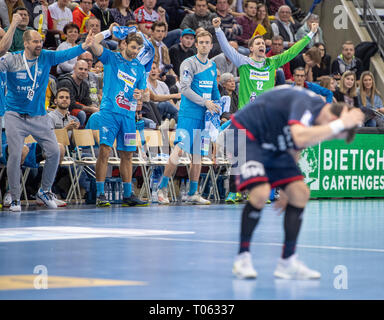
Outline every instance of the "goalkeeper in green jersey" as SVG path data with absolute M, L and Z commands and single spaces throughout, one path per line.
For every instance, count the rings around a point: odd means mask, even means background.
M 221 18 L 214 18 L 212 22 L 215 29 L 216 35 L 222 50 L 227 58 L 232 61 L 239 71 L 240 80 L 239 93 L 239 110 L 248 103 L 254 101 L 257 96 L 273 88 L 275 84 L 275 76 L 276 70 L 297 56 L 308 44 L 316 33 L 319 25 L 315 23 L 312 24 L 311 32 L 282 54 L 271 57 L 266 57 L 266 48 L 264 40 L 261 36 L 252 37 L 249 42 L 250 56 L 248 57 L 238 53 L 234 48 L 229 45 L 224 33 L 220 28 Z

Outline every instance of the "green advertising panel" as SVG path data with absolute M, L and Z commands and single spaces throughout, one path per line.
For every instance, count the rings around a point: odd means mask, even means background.
M 328 197 L 384 197 L 384 135 L 378 134 L 357 134 L 355 139 L 352 144 L 347 144 L 342 140 L 326 141 L 317 146 L 308 148 L 302 151 L 301 157 L 298 164 L 311 191 L 311 197 L 315 198 Z

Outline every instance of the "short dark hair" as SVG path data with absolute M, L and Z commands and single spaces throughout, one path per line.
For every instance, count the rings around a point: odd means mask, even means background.
M 67 23 L 64 27 L 63 30 L 64 34 L 67 34 L 67 30 L 68 31 L 71 29 L 77 29 L 77 30 L 80 34 L 80 29 L 78 25 L 72 22 L 71 23 Z
M 27 11 L 28 13 L 28 10 L 24 7 L 15 7 L 17 8 L 13 9 L 12 13 L 14 14 L 18 12 L 19 11 Z
M 143 40 L 141 36 L 137 33 L 132 33 L 128 34 L 128 35 L 125 40 L 127 44 L 128 44 L 133 41 L 137 42 L 140 46 L 143 45 Z
M 167 24 L 165 22 L 161 21 L 157 21 L 153 23 L 151 27 L 152 32 L 153 31 L 157 28 L 155 27 L 164 27 L 166 31 L 167 29 Z
M 305 68 L 301 67 L 297 67 L 296 69 L 295 67 L 293 74 L 296 74 L 296 71 L 304 71 L 305 73 Z
M 56 98 L 58 97 L 59 93 L 63 91 L 66 92 L 70 95 L 70 90 L 66 87 L 62 87 L 58 89 L 55 97 Z

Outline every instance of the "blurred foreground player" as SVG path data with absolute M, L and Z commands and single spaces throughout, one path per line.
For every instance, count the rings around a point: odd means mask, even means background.
M 232 140 L 239 156 L 245 150 L 244 163 L 238 163 L 240 174 L 237 184 L 238 191 L 249 190 L 249 199 L 243 210 L 241 222 L 240 248 L 233 267 L 233 273 L 240 278 L 257 278 L 257 273 L 253 267 L 249 250 L 252 234 L 260 219 L 262 210 L 270 194 L 271 188 L 281 187 L 281 199 L 275 203 L 279 210 L 285 210 L 284 225 L 285 236 L 282 256 L 279 260 L 274 275 L 279 278 L 288 279 L 317 279 L 321 276 L 319 272 L 310 269 L 299 261 L 295 252 L 295 248 L 302 221 L 303 212 L 310 196 L 310 192 L 296 163 L 301 149 L 315 145 L 325 140 L 336 139 L 346 139 L 348 143 L 354 136 L 354 128 L 361 125 L 365 119 L 363 113 L 357 108 L 348 109 L 348 105 L 324 103 L 323 99 L 306 89 L 295 87 L 282 86 L 261 95 L 255 102 L 249 104 L 232 116 L 232 123 L 225 134 L 227 143 Z M 241 144 L 240 134 L 246 134 Z

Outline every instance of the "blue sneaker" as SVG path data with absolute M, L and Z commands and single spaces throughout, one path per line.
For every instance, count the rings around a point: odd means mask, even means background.
M 237 194 L 233 192 L 229 192 L 229 193 L 226 199 L 225 200 L 226 203 L 231 204 L 235 204 L 236 202 L 236 196 Z

